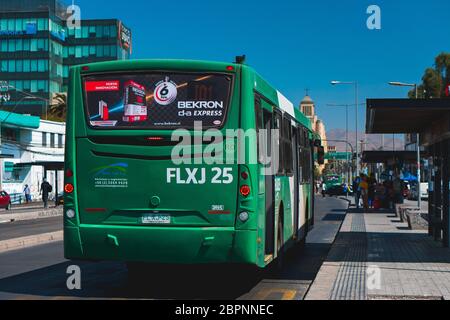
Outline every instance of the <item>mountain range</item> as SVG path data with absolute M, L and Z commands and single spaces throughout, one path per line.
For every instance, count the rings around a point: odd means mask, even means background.
M 379 134 L 367 134 L 363 132 L 358 132 L 358 139 L 359 143 L 358 147 L 360 151 L 362 145 L 364 150 L 404 150 L 404 139 L 402 135 L 398 135 L 386 134 L 383 135 Z M 346 140 L 346 129 L 332 129 L 327 131 L 327 136 L 328 146 L 336 146 L 336 150 L 339 152 L 345 152 L 347 143 L 343 142 L 336 142 L 332 140 Z M 356 133 L 355 131 L 348 131 L 348 142 L 352 145 L 353 149 L 355 145 Z M 384 135 L 384 144 L 382 143 L 383 137 Z M 363 140 L 363 143 L 360 141 Z

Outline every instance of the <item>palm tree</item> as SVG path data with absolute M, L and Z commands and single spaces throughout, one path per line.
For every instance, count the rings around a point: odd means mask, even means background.
M 60 122 L 64 122 L 66 118 L 67 102 L 67 94 L 63 93 L 56 93 L 53 98 L 52 100 L 52 104 L 50 104 L 49 108 L 49 112 L 48 116 L 49 120 L 57 121 Z

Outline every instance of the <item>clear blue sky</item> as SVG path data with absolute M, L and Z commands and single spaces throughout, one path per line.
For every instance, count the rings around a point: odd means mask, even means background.
M 354 103 L 353 87 L 342 86 L 332 87 L 329 80 L 357 80 L 360 84 L 360 102 L 370 97 L 405 97 L 408 88 L 390 87 L 385 83 L 392 81 L 419 82 L 425 68 L 432 65 L 435 56 L 442 51 L 450 51 L 450 25 L 448 21 L 450 10 L 450 0 L 344 0 L 340 1 L 322 0 L 249 1 L 241 0 L 215 1 L 211 0 L 168 1 L 158 0 L 137 0 L 119 1 L 79 0 L 74 2 L 81 7 L 82 19 L 101 18 L 119 18 L 133 31 L 133 58 L 178 58 L 232 61 L 235 55 L 246 54 L 248 63 L 297 105 L 304 95 L 306 87 L 310 89 L 310 94 L 317 104 L 317 112 L 324 121 L 328 129 L 345 127 L 344 108 L 327 108 L 326 103 Z M 366 28 L 366 9 L 372 3 L 381 7 L 382 30 L 371 31 Z M 365 127 L 364 106 L 360 106 L 360 131 Z M 353 113 L 349 121 L 354 122 Z

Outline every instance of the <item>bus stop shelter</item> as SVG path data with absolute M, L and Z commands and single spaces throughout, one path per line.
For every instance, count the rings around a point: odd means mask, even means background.
M 430 172 L 428 213 L 429 219 L 429 234 L 437 240 L 442 240 L 444 247 L 449 247 L 450 243 L 449 236 L 449 209 L 450 139 L 450 99 L 367 99 L 366 122 L 366 133 L 371 134 L 410 134 L 419 133 L 421 145 L 425 147 Z

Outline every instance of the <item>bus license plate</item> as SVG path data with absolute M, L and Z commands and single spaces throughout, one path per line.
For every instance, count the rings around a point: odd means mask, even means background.
M 171 220 L 171 218 L 169 214 L 144 214 L 142 217 L 142 223 L 145 224 L 170 224 Z

